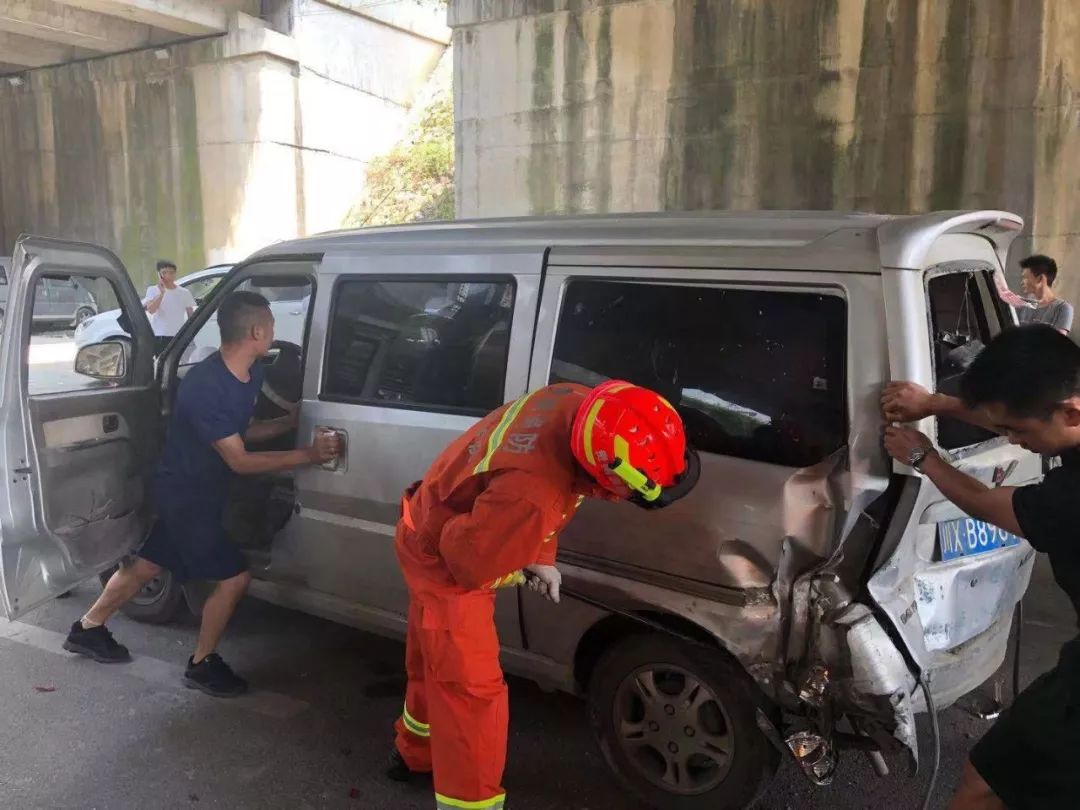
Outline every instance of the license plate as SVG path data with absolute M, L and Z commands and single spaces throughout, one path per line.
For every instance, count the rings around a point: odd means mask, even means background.
M 965 518 L 938 523 L 938 539 L 942 562 L 960 557 L 976 555 L 997 549 L 1016 545 L 1021 541 L 1018 536 L 983 521 L 971 518 Z

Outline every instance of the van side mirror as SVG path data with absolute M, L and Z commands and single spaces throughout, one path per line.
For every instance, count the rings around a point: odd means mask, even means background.
M 74 369 L 76 373 L 97 379 L 114 381 L 121 380 L 126 377 L 128 362 L 128 346 L 119 340 L 88 345 L 80 349 L 76 355 Z

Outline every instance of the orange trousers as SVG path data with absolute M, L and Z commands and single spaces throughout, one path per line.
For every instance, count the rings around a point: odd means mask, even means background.
M 508 691 L 498 659 L 499 647 L 494 621 L 494 592 L 481 592 L 443 596 L 411 592 L 406 647 L 407 687 L 404 712 L 396 723 L 396 746 L 411 771 L 433 773 L 437 810 L 502 810 L 506 796 L 501 784 L 505 764 L 508 726 Z

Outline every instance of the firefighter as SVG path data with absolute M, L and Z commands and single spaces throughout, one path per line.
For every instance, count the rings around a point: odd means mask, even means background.
M 500 666 L 494 612 L 496 589 L 525 584 L 557 604 L 562 577 L 555 565 L 557 537 L 585 497 L 631 501 L 646 508 L 661 508 L 684 496 L 697 483 L 698 458 L 687 445 L 682 420 L 662 396 L 626 382 L 611 381 L 593 389 L 573 384 L 558 384 L 535 391 L 491 413 L 450 445 L 436 460 L 423 479 L 405 491 L 394 543 L 410 594 L 406 655 L 407 687 L 404 711 L 398 720 L 388 776 L 400 782 L 432 771 L 438 810 L 502 810 L 506 799 L 501 783 L 505 760 L 508 722 L 507 688 Z

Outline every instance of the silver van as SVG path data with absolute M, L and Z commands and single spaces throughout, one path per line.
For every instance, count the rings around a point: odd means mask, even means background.
M 276 244 L 236 266 L 154 366 L 152 337 L 133 285 L 115 255 L 96 247 L 24 236 L 16 248 L 0 357 L 0 413 L 5 483 L 0 522 L 3 615 L 14 617 L 113 565 L 145 538 L 151 516 L 146 484 L 178 381 L 193 361 L 188 346 L 216 341 L 215 309 L 231 290 L 288 291 L 304 307 L 301 345 L 277 343 L 266 363 L 295 362 L 296 396 L 302 396 L 301 442 L 322 426 L 341 432 L 348 453 L 334 465 L 238 486 L 230 527 L 251 557 L 256 597 L 377 633 L 402 635 L 407 595 L 391 548 L 400 494 L 451 440 L 484 412 L 552 381 L 630 380 L 659 391 L 677 406 L 702 457 L 702 482 L 690 496 L 665 511 L 648 513 L 609 503 L 587 503 L 559 542 L 566 585 L 615 609 L 608 611 L 570 598 L 556 608 L 525 590 L 500 593 L 497 617 L 506 670 L 585 697 L 599 746 L 622 784 L 655 807 L 694 810 L 751 806 L 785 755 L 795 757 L 810 780 L 827 784 L 841 748 L 918 756 L 914 714 L 947 706 L 989 678 L 1004 659 L 1014 607 L 1027 587 L 1034 556 L 1029 544 L 960 513 L 928 480 L 887 460 L 880 442 L 879 392 L 887 379 L 905 379 L 950 392 L 981 346 L 1016 319 L 1002 299 L 1004 256 L 1023 223 L 1007 211 L 972 211 L 897 217 L 806 212 L 663 214 L 461 222 L 341 232 Z M 26 359 L 35 281 L 66 275 L 109 284 L 137 333 L 132 344 L 83 346 L 74 361 L 82 384 L 41 396 L 30 392 Z M 942 418 L 919 425 L 968 472 L 991 485 L 1029 483 L 1041 475 L 1040 459 L 992 435 Z M 184 602 L 199 604 L 165 578 L 152 584 L 128 609 L 147 621 L 167 621 Z

